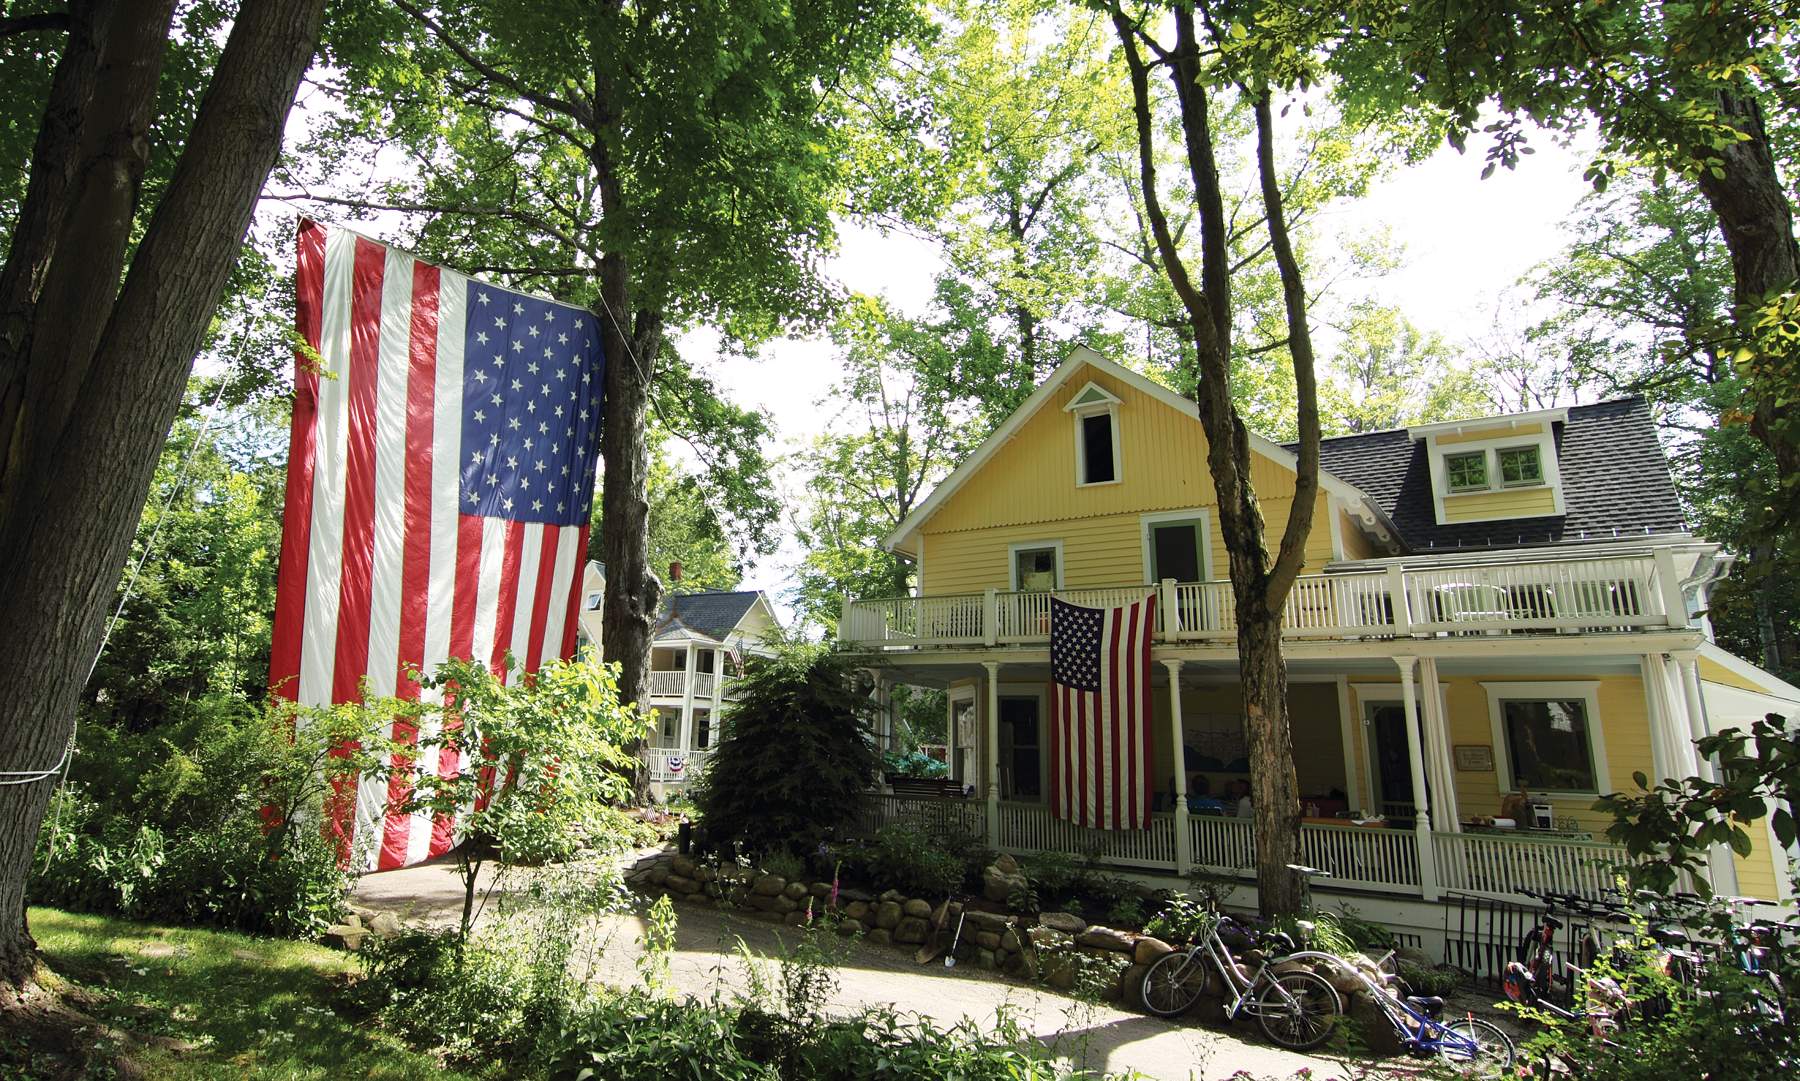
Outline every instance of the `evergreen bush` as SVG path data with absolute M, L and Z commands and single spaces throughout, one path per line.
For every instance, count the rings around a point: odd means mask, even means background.
M 773 657 L 754 659 L 737 685 L 738 699 L 724 712 L 721 735 L 705 774 L 694 787 L 694 798 L 713 844 L 736 844 L 744 853 L 759 854 L 779 850 L 807 857 L 829 838 L 843 835 L 855 822 L 881 766 L 869 725 L 869 702 L 850 659 L 819 645 L 785 644 Z

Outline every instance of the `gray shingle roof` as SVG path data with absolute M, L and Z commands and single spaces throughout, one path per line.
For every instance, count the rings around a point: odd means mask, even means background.
M 722 638 L 730 632 L 755 604 L 760 595 L 757 591 L 705 591 L 666 595 L 658 613 L 656 629 L 658 637 L 678 624 L 690 630 L 715 638 Z
M 1494 548 L 1686 531 L 1685 520 L 1647 404 L 1636 396 L 1569 408 L 1567 422 L 1556 424 L 1555 435 L 1564 495 L 1565 515 L 1442 525 L 1436 523 L 1424 440 L 1413 441 L 1403 429 L 1325 439 L 1321 446 L 1321 464 L 1327 471 L 1367 493 L 1395 524 L 1408 551 L 1421 552 L 1451 548 Z

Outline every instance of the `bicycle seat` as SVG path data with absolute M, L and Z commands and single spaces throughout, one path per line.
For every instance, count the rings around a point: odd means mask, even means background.
M 1266 952 L 1283 955 L 1295 952 L 1298 948 L 1293 937 L 1284 932 L 1269 932 L 1262 936 L 1259 944 Z
M 1414 1010 L 1428 1017 L 1435 1019 L 1441 1015 L 1444 1005 L 1444 999 L 1438 996 L 1407 996 L 1405 1002 Z
M 1298 864 L 1286 864 L 1287 869 L 1304 877 L 1331 877 L 1332 872 L 1326 870 Z

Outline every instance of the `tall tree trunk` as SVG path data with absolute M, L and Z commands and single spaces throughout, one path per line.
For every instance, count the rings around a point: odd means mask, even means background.
M 126 268 L 160 59 L 170 30 L 171 2 L 84 5 L 76 14 L 97 17 L 70 38 L 98 44 L 99 60 L 78 55 L 57 73 L 45 125 L 59 130 L 47 159 L 34 161 L 30 190 L 62 205 L 23 208 L 19 221 L 40 230 L 29 246 L 30 272 L 6 271 L 6 345 L 0 363 L 0 600 L 13 640 L 32 643 L 33 663 L 0 666 L 0 771 L 38 771 L 56 763 L 69 739 L 73 713 L 100 637 L 105 605 L 117 584 L 163 441 L 268 171 L 275 160 L 295 90 L 316 46 L 324 0 L 267 0 L 242 7 L 168 186 Z M 35 950 L 24 919 L 24 881 L 53 780 L 0 787 L 0 978 L 17 990 L 34 972 Z M 65 80 L 92 85 L 85 99 Z M 40 167 L 71 179 L 39 178 Z
M 1716 215 L 1733 264 L 1735 316 L 1740 338 L 1751 340 L 1756 309 L 1774 294 L 1794 289 L 1800 280 L 1800 248 L 1794 233 L 1792 207 L 1777 171 L 1760 103 L 1753 95 L 1740 95 L 1728 90 L 1718 95 L 1721 118 L 1747 136 L 1718 150 L 1711 162 L 1719 172 L 1703 167 L 1698 172 L 1697 183 Z M 1752 430 L 1774 454 L 1782 478 L 1800 475 L 1800 441 L 1788 417 L 1791 406 L 1777 404 L 1777 398 L 1788 389 L 1757 385 L 1753 379 L 1751 391 L 1755 398 Z M 1777 528 L 1794 523 L 1796 492 L 1784 490 L 1775 494 L 1784 505 L 1778 509 Z

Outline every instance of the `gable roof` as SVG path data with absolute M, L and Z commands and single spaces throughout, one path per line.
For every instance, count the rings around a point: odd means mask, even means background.
M 1634 396 L 1567 408 L 1567 419 L 1553 426 L 1561 477 L 1565 514 L 1522 519 L 1442 524 L 1436 522 L 1426 444 L 1403 429 L 1329 438 L 1321 444 L 1321 465 L 1363 491 L 1389 517 L 1409 551 L 1422 552 L 1452 548 L 1476 549 L 1686 532 L 1685 518 L 1646 402 Z
M 659 639 L 681 637 L 680 631 L 719 641 L 730 634 L 763 597 L 759 590 L 744 591 L 706 591 L 665 595 L 658 613 L 655 638 Z
M 1109 360 L 1086 346 L 1076 346 L 1068 356 L 996 430 L 918 505 L 882 544 L 891 551 L 903 551 L 915 532 L 1031 418 L 1050 400 L 1056 391 L 1089 365 L 1199 423 L 1197 404 L 1167 387 Z M 1249 437 L 1252 450 L 1291 470 L 1298 468 L 1296 455 L 1289 449 L 1253 432 Z M 1322 490 L 1359 506 L 1368 503 L 1361 492 L 1330 473 L 1322 461 L 1319 480 Z

